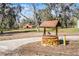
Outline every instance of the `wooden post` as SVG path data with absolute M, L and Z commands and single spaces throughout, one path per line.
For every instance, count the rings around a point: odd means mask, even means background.
M 46 35 L 46 28 L 44 26 L 44 31 L 43 35 Z
M 56 36 L 58 36 L 58 28 L 56 26 Z
M 64 41 L 63 39 L 64 45 L 65 47 L 66 45 L 66 35 L 64 35 Z

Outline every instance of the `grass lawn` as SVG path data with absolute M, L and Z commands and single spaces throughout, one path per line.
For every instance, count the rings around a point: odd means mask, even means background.
M 22 29 L 16 30 L 4 31 L 4 34 L 0 34 L 0 42 L 1 40 L 5 40 L 18 39 L 30 37 L 42 36 L 43 34 L 43 28 L 40 28 L 40 32 L 37 32 L 35 28 L 31 29 Z M 65 35 L 63 34 L 67 35 L 65 34 L 70 35 L 79 35 L 79 29 L 77 28 L 65 28 L 63 29 L 59 28 L 58 31 L 59 35 Z M 47 29 L 47 31 L 55 33 L 54 32 L 56 31 L 53 29 Z M 32 36 L 32 34 L 33 34 L 33 35 Z
M 58 33 L 79 33 L 79 29 L 77 28 L 65 28 L 61 29 L 63 28 L 58 28 Z M 52 28 L 46 30 L 49 31 L 55 32 L 55 29 L 50 29 Z M 42 31 L 43 31 L 43 30 L 42 29 Z
M 58 28 L 58 32 L 61 33 L 78 33 L 79 31 L 79 29 L 77 28 L 62 28 L 64 29 Z M 9 32 L 13 33 L 12 32 L 18 33 L 23 32 L 37 32 L 36 28 L 32 28 L 34 29 L 21 29 L 15 30 L 3 31 L 6 32 L 11 33 Z M 55 29 L 49 28 L 48 28 L 45 30 L 55 32 Z M 39 32 L 43 32 L 43 27 L 42 29 L 41 27 Z
M 15 30 L 3 31 L 6 33 L 16 33 L 27 32 L 36 32 L 36 29 L 34 28 L 32 29 L 19 29 Z
M 63 29 L 58 29 L 59 33 L 78 33 L 79 31 L 79 29 L 77 28 L 65 28 Z

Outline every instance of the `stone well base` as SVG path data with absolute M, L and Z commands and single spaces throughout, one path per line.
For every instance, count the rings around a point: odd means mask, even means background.
M 56 36 L 54 36 L 46 35 L 42 37 L 42 39 L 41 44 L 45 46 L 49 46 L 58 45 L 59 43 L 58 37 Z

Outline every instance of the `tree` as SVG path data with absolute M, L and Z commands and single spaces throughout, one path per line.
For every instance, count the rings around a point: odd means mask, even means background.
M 37 12 L 37 9 L 35 4 L 32 4 L 32 9 L 33 7 L 32 12 L 33 10 L 33 16 L 35 21 L 35 25 L 38 32 L 39 30 L 39 24 L 40 20 L 39 22 L 39 16 Z
M 5 3 L 1 3 L 3 4 L 0 4 L 0 13 L 2 16 L 1 15 L 2 19 L 0 21 L 0 27 L 1 35 L 3 32 L 3 30 L 5 26 L 4 25 L 4 19 L 6 16 L 6 12 L 5 11 L 7 7 Z
M 38 14 L 39 14 L 41 21 L 48 20 L 52 20 L 53 16 L 52 15 L 48 10 L 47 8 L 45 9 L 39 10 Z
M 5 3 L 1 3 L 3 4 L 0 4 L 0 13 L 2 16 L 2 20 L 1 18 L 0 25 L 1 33 L 3 33 L 3 30 L 6 29 L 7 26 L 9 29 L 13 29 L 14 27 L 15 22 L 16 24 L 16 15 L 17 17 L 15 10 L 15 9 L 12 4 Z
M 69 4 L 65 3 L 63 4 L 59 4 L 59 8 L 60 12 L 59 10 L 59 16 L 58 16 L 60 19 L 60 21 L 62 25 L 62 27 L 67 27 L 65 28 L 70 27 L 69 25 L 72 21 L 72 19 L 71 19 L 75 13 L 74 12 L 76 11 L 73 11 L 76 10 L 74 4 L 75 3 L 67 3 Z M 74 8 L 74 10 L 72 9 Z M 72 26 L 73 26 L 73 25 L 72 24 Z
M 70 4 L 65 3 L 61 4 L 63 3 L 59 4 L 61 3 L 50 3 L 45 5 L 49 6 L 48 7 L 50 14 L 52 10 L 54 11 L 55 15 L 55 17 L 53 14 L 54 17 L 59 19 L 62 25 L 62 27 L 66 27 L 67 28 L 69 24 L 70 20 L 71 16 L 72 18 L 73 10 L 71 9 L 73 5 L 73 3 L 68 3 Z

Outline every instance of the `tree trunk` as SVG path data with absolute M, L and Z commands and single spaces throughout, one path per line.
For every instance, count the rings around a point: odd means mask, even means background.
M 3 30 L 1 30 L 1 34 L 3 34 Z

